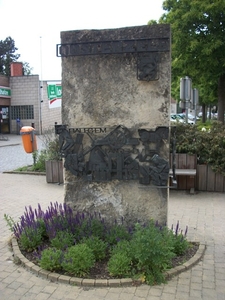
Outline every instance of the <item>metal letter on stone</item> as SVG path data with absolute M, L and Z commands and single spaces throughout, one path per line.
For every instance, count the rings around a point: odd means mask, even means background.
M 55 125 L 55 131 L 59 136 L 60 153 L 65 160 L 64 167 L 74 175 L 88 181 L 103 182 L 110 181 L 115 179 L 120 180 L 139 180 L 139 184 L 149 185 L 149 184 L 162 187 L 167 186 L 169 171 L 169 164 L 167 160 L 160 156 L 160 149 L 168 139 L 169 131 L 168 127 L 158 127 L 154 130 L 140 129 L 135 133 L 121 125 L 117 126 L 113 129 L 101 128 L 69 128 L 65 125 Z

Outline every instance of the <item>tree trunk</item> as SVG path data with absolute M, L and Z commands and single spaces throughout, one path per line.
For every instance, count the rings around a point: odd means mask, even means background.
M 224 123 L 224 119 L 225 103 L 225 75 L 221 75 L 218 82 L 218 121 L 222 122 L 223 125 Z
M 202 105 L 202 122 L 205 123 L 206 121 L 206 106 L 204 102 Z

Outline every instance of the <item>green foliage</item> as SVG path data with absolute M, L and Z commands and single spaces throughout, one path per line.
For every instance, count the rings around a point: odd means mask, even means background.
M 111 275 L 115 277 L 130 277 L 131 275 L 131 259 L 127 254 L 120 251 L 111 256 L 108 262 L 107 268 Z
M 37 218 L 36 222 L 37 226 L 38 233 L 39 231 L 42 237 L 42 239 L 45 239 L 47 237 L 46 226 L 45 221 L 41 218 Z
M 150 222 L 148 226 L 144 227 L 139 224 L 136 224 L 134 233 L 130 241 L 121 241 L 111 249 L 111 256 L 108 263 L 108 269 L 111 274 L 118 277 L 125 276 L 133 277 L 137 275 L 148 283 L 153 284 L 164 282 L 165 280 L 163 272 L 170 267 L 171 260 L 175 255 L 174 253 L 175 237 L 172 232 L 165 227 L 156 227 L 154 223 Z
M 208 122 L 204 128 L 202 125 L 194 125 L 178 124 L 172 129 L 171 133 L 172 139 L 176 136 L 176 152 L 181 153 L 196 154 L 198 159 L 198 164 L 210 164 L 213 170 L 218 173 L 225 175 L 225 158 L 224 154 L 225 144 L 225 126 L 219 122 L 215 121 L 211 121 L 210 126 Z M 171 152 L 172 150 L 172 142 L 171 145 Z
M 4 214 L 4 218 L 7 223 L 7 225 L 9 228 L 12 233 L 13 231 L 13 229 L 16 223 L 15 222 L 12 217 L 6 214 Z
M 40 263 L 40 267 L 46 270 L 53 271 L 57 271 L 61 270 L 62 266 L 61 266 L 63 259 L 63 251 L 58 249 L 52 248 L 47 249 L 43 250 L 39 263 Z
M 120 253 L 124 253 L 128 256 L 130 256 L 131 248 L 131 244 L 129 240 L 120 240 L 118 243 L 112 246 L 111 245 L 110 251 L 111 255 L 113 255 L 120 252 Z
M 63 269 L 69 273 L 69 274 L 82 277 L 86 275 L 89 271 L 91 267 L 93 267 L 95 262 L 95 258 L 93 253 L 91 249 L 85 244 L 78 244 L 69 248 L 68 249 L 64 256 L 64 261 L 63 259 L 62 265 Z
M 74 238 L 73 234 L 66 231 L 58 231 L 53 239 L 51 239 L 51 246 L 57 249 L 65 250 L 66 249 L 74 244 Z
M 131 247 L 132 251 L 133 263 L 138 273 L 144 274 L 146 278 L 149 276 L 154 279 L 154 283 L 160 283 L 164 281 L 163 271 L 169 268 L 171 264 L 171 260 L 175 255 L 173 251 L 173 245 L 171 237 L 167 239 L 164 231 L 160 232 L 161 228 L 156 227 L 151 221 L 147 227 L 142 227 L 137 223 L 133 237 L 131 241 Z
M 19 57 L 20 59 L 20 54 L 18 54 L 15 52 L 19 49 L 15 47 L 15 41 L 10 37 L 8 37 L 4 40 L 0 40 L 0 74 L 4 75 L 9 76 L 11 75 L 10 66 L 11 63 L 14 62 L 18 61 Z M 23 62 L 23 74 L 26 75 L 30 75 L 32 69 L 27 62 Z
M 122 240 L 126 240 L 130 239 L 130 235 L 126 227 L 122 225 L 116 224 L 115 225 L 111 227 L 109 231 L 107 233 L 105 237 L 105 239 L 110 245 L 114 245 L 117 244 L 118 241 Z
M 93 218 L 89 224 L 89 229 L 91 234 L 96 237 L 102 238 L 104 237 L 105 225 L 101 220 L 97 218 Z
M 10 64 L 18 60 L 20 56 L 20 54 L 16 54 L 17 49 L 18 50 L 15 46 L 15 42 L 11 37 L 7 37 L 5 40 L 1 40 L 0 43 L 0 74 L 8 76 L 10 76 Z
M 84 218 L 78 227 L 75 234 L 78 239 L 83 236 L 87 237 L 88 236 L 93 236 L 101 238 L 103 238 L 105 234 L 105 226 L 104 222 L 101 221 L 103 220 L 98 219 L 97 215 L 94 217 L 84 219 L 86 218 Z
M 33 155 L 34 163 L 32 167 L 32 171 L 37 171 L 44 172 L 46 171 L 45 162 L 47 160 L 61 160 L 61 157 L 59 153 L 59 137 L 55 135 L 53 129 L 48 129 L 50 130 L 45 130 L 40 138 L 41 138 L 45 148 L 40 151 L 36 151 L 31 155 Z
M 27 75 L 26 76 L 33 74 L 32 73 L 33 68 L 31 67 L 30 66 L 28 62 L 22 62 L 23 64 L 23 75 Z
M 132 266 L 131 245 L 130 241 L 125 240 L 121 240 L 115 245 L 111 247 L 110 253 L 111 255 L 107 265 L 108 270 L 112 276 L 119 277 L 131 277 L 132 275 Z
M 20 219 L 20 224 L 15 224 L 9 216 L 5 215 L 6 220 L 12 228 L 21 248 L 27 252 L 33 251 L 33 255 L 38 256 L 38 262 L 41 267 L 50 271 L 58 271 L 72 275 L 83 277 L 88 275 L 92 267 L 94 267 L 96 261 L 103 262 L 108 261 L 107 268 L 111 275 L 115 277 L 128 277 L 141 280 L 149 284 L 154 284 L 164 282 L 164 271 L 171 266 L 172 258 L 176 255 L 183 254 L 189 245 L 186 239 L 186 231 L 184 235 L 179 231 L 179 222 L 176 227 L 175 234 L 165 226 L 161 226 L 156 222 L 150 221 L 148 225 L 143 226 L 138 223 L 133 228 L 128 231 L 125 226 L 116 224 L 110 226 L 105 224 L 103 220 L 99 219 L 94 223 L 94 216 L 90 214 L 78 213 L 74 214 L 73 210 L 65 204 L 52 203 L 44 213 L 40 206 L 33 211 L 31 207 L 27 208 L 25 214 Z M 110 240 L 110 234 L 113 234 Z M 50 246 L 46 249 L 46 245 Z
M 35 166 L 37 159 L 38 155 L 38 151 L 37 150 L 33 152 L 32 151 L 32 155 L 34 164 Z
M 36 171 L 45 172 L 46 168 L 45 167 L 46 154 L 46 150 L 41 150 L 37 155 L 35 164 L 32 167 L 32 171 Z
M 30 252 L 36 249 L 42 242 L 42 237 L 43 239 L 42 232 L 42 231 L 36 228 L 27 227 L 21 234 L 20 237 L 19 242 L 22 249 L 28 252 Z
M 51 128 L 49 129 L 44 130 L 42 136 L 39 138 L 41 138 L 44 145 L 45 151 L 45 159 L 48 160 L 61 160 L 61 156 L 59 153 L 59 136 L 57 135 L 55 135 L 54 129 Z
M 94 236 L 89 237 L 91 238 L 86 238 L 82 239 L 81 243 L 83 243 L 87 245 L 92 251 L 94 255 L 96 261 L 98 261 L 102 260 L 106 257 L 107 251 L 107 243 L 102 240 L 98 237 Z
M 183 255 L 188 248 L 190 247 L 190 243 L 186 240 L 182 233 L 181 233 L 177 235 L 172 234 L 174 235 L 172 235 L 173 246 L 174 250 L 173 250 L 176 255 L 179 256 Z
M 224 0 L 210 1 L 212 0 L 165 0 L 163 3 L 163 8 L 166 12 L 160 19 L 159 23 L 167 23 L 171 25 L 172 37 L 172 96 L 176 99 L 180 99 L 177 92 L 179 85 L 179 78 L 186 76 L 191 77 L 194 85 L 200 90 L 200 103 L 210 104 L 218 102 L 218 120 L 224 122 L 225 85 L 225 62 L 224 49 L 225 37 L 224 33 L 225 29 L 225 15 L 223 12 L 225 9 L 225 4 Z

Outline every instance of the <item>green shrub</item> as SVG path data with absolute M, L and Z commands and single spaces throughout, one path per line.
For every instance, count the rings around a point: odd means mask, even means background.
M 46 270 L 53 271 L 58 271 L 62 269 L 61 262 L 62 264 L 63 258 L 63 251 L 58 249 L 57 249 L 54 248 L 44 249 L 41 255 L 40 263 L 40 267 Z
M 12 233 L 13 231 L 13 229 L 16 223 L 15 222 L 11 216 L 6 214 L 4 214 L 4 218 L 7 223 L 7 225 L 9 228 Z
M 90 223 L 90 230 L 91 235 L 101 238 L 105 237 L 104 236 L 105 226 L 103 222 L 99 219 L 96 217 L 92 219 Z
M 164 281 L 163 271 L 171 267 L 171 260 L 175 255 L 173 251 L 173 246 L 171 238 L 165 238 L 165 235 L 160 232 L 161 229 L 157 227 L 151 221 L 148 226 L 144 227 L 140 226 L 140 224 L 136 224 L 134 235 L 131 241 L 131 248 L 133 260 L 133 263 L 137 271 L 136 273 L 144 274 L 146 276 L 146 280 L 150 280 L 149 278 L 154 278 L 154 283 L 160 283 Z
M 174 253 L 178 256 L 183 255 L 185 252 L 190 246 L 190 244 L 182 234 L 177 234 L 179 235 L 173 235 L 173 241 Z
M 119 277 L 131 277 L 132 275 L 132 268 L 131 245 L 130 241 L 126 240 L 121 240 L 115 245 L 111 247 L 110 252 L 110 258 L 107 265 L 108 270 L 112 276 Z
M 213 171 L 217 172 L 225 176 L 225 158 L 224 154 L 225 142 L 225 126 L 217 121 L 211 121 L 209 127 L 209 123 L 202 131 L 202 126 L 197 125 L 177 124 L 176 127 L 172 127 L 171 132 L 171 153 L 173 150 L 173 142 L 175 138 L 176 144 L 176 152 L 181 153 L 196 154 L 198 159 L 198 164 L 208 164 L 212 167 Z
M 93 236 L 89 238 L 84 238 L 82 241 L 82 243 L 85 243 L 92 251 L 94 255 L 96 261 L 98 261 L 102 260 L 106 257 L 107 251 L 107 243 L 102 240 L 99 237 Z
M 124 253 L 128 256 L 130 256 L 131 248 L 131 242 L 127 240 L 123 240 L 119 241 L 116 245 L 114 245 L 110 248 L 110 252 L 112 256 L 114 254 L 121 252 L 119 253 Z
M 129 240 L 131 238 L 131 234 L 130 234 L 125 226 L 116 224 L 110 228 L 106 234 L 105 238 L 106 242 L 107 242 L 111 245 L 115 245 L 121 240 Z
M 111 256 L 108 262 L 107 267 L 110 274 L 111 275 L 117 277 L 130 277 L 131 273 L 131 267 L 132 261 L 130 257 L 125 253 L 124 253 L 121 251 L 119 251 Z
M 77 227 L 77 231 L 76 235 L 81 237 L 84 236 L 95 236 L 101 238 L 103 238 L 104 237 L 105 227 L 104 223 L 99 219 L 96 217 L 94 217 L 87 215 L 87 218 L 84 218 L 81 222 L 78 228 Z
M 19 243 L 22 249 L 28 252 L 30 252 L 34 250 L 40 245 L 41 245 L 43 237 L 42 235 L 42 231 L 38 229 L 30 228 L 32 227 L 26 227 L 21 234 L 19 239 Z
M 20 247 L 27 252 L 32 251 L 34 256 L 39 257 L 40 266 L 47 270 L 54 271 L 60 270 L 69 274 L 82 277 L 88 274 L 96 261 L 103 261 L 107 259 L 108 263 L 107 267 L 111 275 L 117 277 L 129 277 L 142 280 L 149 284 L 154 284 L 164 282 L 164 271 L 170 267 L 174 256 L 182 254 L 190 246 L 186 239 L 187 227 L 183 235 L 178 222 L 173 234 L 173 227 L 171 230 L 152 221 L 147 225 L 136 224 L 132 230 L 128 230 L 125 226 L 116 224 L 113 226 L 106 226 L 104 222 L 94 221 L 93 216 L 89 214 L 79 213 L 74 214 L 73 209 L 64 203 L 60 204 L 56 203 L 51 203 L 45 213 L 38 204 L 38 209 L 26 208 L 24 215 L 20 218 L 20 222 L 15 223 L 11 217 L 7 215 L 4 216 L 7 223 L 18 240 Z M 50 244 L 51 248 L 40 250 Z M 103 238 L 94 235 L 94 234 L 103 236 Z
M 41 150 L 37 155 L 35 164 L 32 167 L 32 171 L 36 171 L 45 172 L 46 168 L 45 167 L 46 154 L 46 150 Z
M 51 240 L 51 246 L 57 249 L 65 250 L 67 248 L 73 245 L 74 243 L 74 238 L 73 234 L 65 231 L 61 231 L 57 232 L 55 237 L 52 239 Z
M 68 249 L 64 256 L 64 259 L 62 263 L 62 266 L 65 271 L 72 275 L 83 277 L 84 276 L 89 272 L 90 268 L 94 266 L 95 262 L 95 258 L 93 253 L 91 249 L 85 244 L 78 244 L 69 248 Z

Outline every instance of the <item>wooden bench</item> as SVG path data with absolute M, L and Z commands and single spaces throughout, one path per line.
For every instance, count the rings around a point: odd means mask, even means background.
M 196 188 L 197 176 L 197 156 L 195 155 L 191 155 L 184 153 L 176 153 L 174 156 L 171 152 L 170 159 L 170 184 L 179 190 L 190 190 L 192 194 L 193 193 L 195 188 Z M 173 179 L 173 166 L 175 163 L 175 175 Z
M 196 169 L 175 169 L 175 175 L 180 176 L 180 175 L 187 176 L 196 176 Z M 170 169 L 170 173 L 168 174 L 173 175 L 173 171 L 174 170 Z
M 169 175 L 171 179 L 171 185 L 178 189 L 189 190 L 193 194 L 195 190 L 196 184 L 197 164 L 197 160 L 195 155 L 181 154 L 176 154 L 175 159 L 176 164 L 175 173 L 175 179 L 173 179 L 173 170 L 171 167 L 169 174 Z M 172 168 L 172 155 L 170 158 L 170 164 Z
M 197 172 L 196 169 L 175 169 L 175 174 L 176 178 L 178 176 L 190 176 L 190 178 L 194 178 L 195 177 Z M 194 194 L 195 190 L 195 182 L 193 179 L 193 186 L 190 187 L 190 193 L 193 194 Z M 173 179 L 172 180 L 173 186 L 176 187 L 177 187 L 177 181 Z M 173 177 L 173 171 L 174 170 L 170 169 L 169 175 L 172 179 Z

